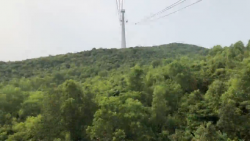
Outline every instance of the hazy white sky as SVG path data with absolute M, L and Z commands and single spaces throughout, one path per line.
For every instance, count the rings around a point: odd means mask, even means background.
M 115 0 L 0 0 L 0 61 L 11 61 L 37 57 L 89 50 L 93 48 L 120 48 L 120 27 L 116 9 Z M 203 46 L 209 48 L 217 44 L 225 46 L 240 40 L 247 42 L 250 38 L 250 0 L 204 0 L 198 4 L 168 17 L 157 21 L 136 26 L 134 23 L 139 21 L 145 17 L 157 12 L 169 5 L 172 4 L 178 0 L 125 0 L 126 18 L 129 22 L 126 26 L 127 46 L 148 46 L 171 43 L 172 42 L 181 42 Z M 197 0 L 186 0 L 188 1 L 172 10 L 165 13 L 166 14 L 183 7 Z

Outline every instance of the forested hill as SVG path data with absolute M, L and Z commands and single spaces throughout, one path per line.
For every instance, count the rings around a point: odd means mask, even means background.
M 250 41 L 246 45 L 239 41 L 228 47 L 223 47 L 219 45 L 209 49 L 183 44 L 171 44 L 158 47 L 144 48 L 112 49 L 95 49 L 85 52 L 34 59 L 18 62 L 1 63 L 0 102 L 0 141 L 250 141 Z
M 91 51 L 87 51 L 76 53 L 71 53 L 64 55 L 60 55 L 27 60 L 23 61 L 11 62 L 0 62 L 0 74 L 1 80 L 10 80 L 11 78 L 15 78 L 37 76 L 60 74 L 68 78 L 86 78 L 100 74 L 104 74 L 108 71 L 113 69 L 117 69 L 122 67 L 129 68 L 135 65 L 135 64 L 144 65 L 150 64 L 154 60 L 156 65 L 157 62 L 168 59 L 172 59 L 177 58 L 181 56 L 187 56 L 192 57 L 202 55 L 207 55 L 208 49 L 192 45 L 176 43 L 171 44 L 151 47 L 139 47 L 123 49 L 92 49 Z

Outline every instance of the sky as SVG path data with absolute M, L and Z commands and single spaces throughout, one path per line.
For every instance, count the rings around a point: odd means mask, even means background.
M 121 44 L 121 28 L 118 18 L 115 0 L 0 0 L 0 61 L 15 61 L 45 56 L 69 53 L 73 53 L 92 49 L 93 48 L 120 48 Z M 152 22 L 147 22 L 137 25 L 135 23 L 152 14 L 154 14 L 179 0 L 124 0 L 124 7 L 126 10 L 125 16 L 128 21 L 126 25 L 126 29 L 127 47 L 142 46 L 151 46 L 171 43 L 175 42 L 199 45 L 208 48 L 218 45 L 227 46 L 240 40 L 246 43 L 250 38 L 250 0 L 203 0 L 199 3 L 175 14 Z M 168 11 L 159 16 L 165 15 L 188 5 L 197 0 L 188 0 L 187 1 Z

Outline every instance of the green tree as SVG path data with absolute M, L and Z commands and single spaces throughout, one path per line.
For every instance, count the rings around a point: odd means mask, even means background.
M 219 80 L 215 80 L 209 87 L 208 91 L 206 92 L 205 97 L 204 97 L 208 104 L 209 105 L 206 105 L 210 107 L 207 107 L 212 109 L 214 114 L 218 114 L 218 110 L 220 109 L 221 105 L 221 99 L 220 101 L 221 96 L 226 90 L 226 86 L 223 82 Z
M 198 140 L 205 141 L 227 141 L 227 139 L 228 139 L 226 134 L 222 134 L 221 132 L 217 131 L 214 125 L 211 124 L 213 123 L 206 123 L 208 124 L 203 125 L 205 124 L 202 125 L 196 130 L 195 135 L 195 137 L 191 140 L 196 141 L 200 141 Z
M 43 137 L 40 133 L 41 129 L 43 128 L 42 123 L 42 119 L 41 115 L 36 116 L 38 117 L 28 117 L 25 122 L 15 123 L 13 129 L 15 133 L 13 135 L 9 135 L 7 141 L 23 141 L 28 140 L 33 141 L 42 140 L 43 138 Z
M 247 46 L 246 47 L 249 52 L 250 49 L 250 41 L 249 39 Z
M 24 101 L 21 105 L 21 109 L 19 111 L 19 116 L 23 119 L 24 119 L 29 116 L 36 116 L 40 114 L 41 114 L 42 107 L 42 103 L 44 95 L 44 93 L 40 91 L 35 91 L 37 92 L 31 92 L 29 95 Z
M 125 101 L 119 100 L 119 97 L 111 97 L 109 98 L 105 98 L 101 103 L 100 108 L 95 114 L 94 118 L 93 125 L 88 127 L 87 131 L 92 140 L 98 140 L 102 141 L 109 140 L 116 140 L 117 138 L 117 134 L 118 134 L 122 135 L 122 139 L 129 140 L 136 140 L 141 141 L 148 140 L 152 137 L 149 129 L 147 129 L 147 121 L 149 117 L 149 112 L 147 108 L 142 105 L 142 103 L 137 100 L 135 100 L 131 98 L 126 99 Z
M 136 67 L 135 65 L 134 69 L 133 67 L 128 77 L 128 86 L 130 90 L 135 91 L 142 91 L 144 87 L 143 80 L 143 70 L 144 69 L 140 68 L 141 67 L 137 65 Z

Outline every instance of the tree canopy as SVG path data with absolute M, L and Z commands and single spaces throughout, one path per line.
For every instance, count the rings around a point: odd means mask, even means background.
M 210 49 L 200 47 L 192 45 L 174 43 L 166 45 L 151 47 L 139 47 L 123 49 L 94 49 L 87 51 L 14 62 L 0 62 L 0 141 L 114 141 L 241 141 L 250 139 L 250 64 L 250 42 L 245 45 L 240 41 L 228 47 L 217 45 Z

